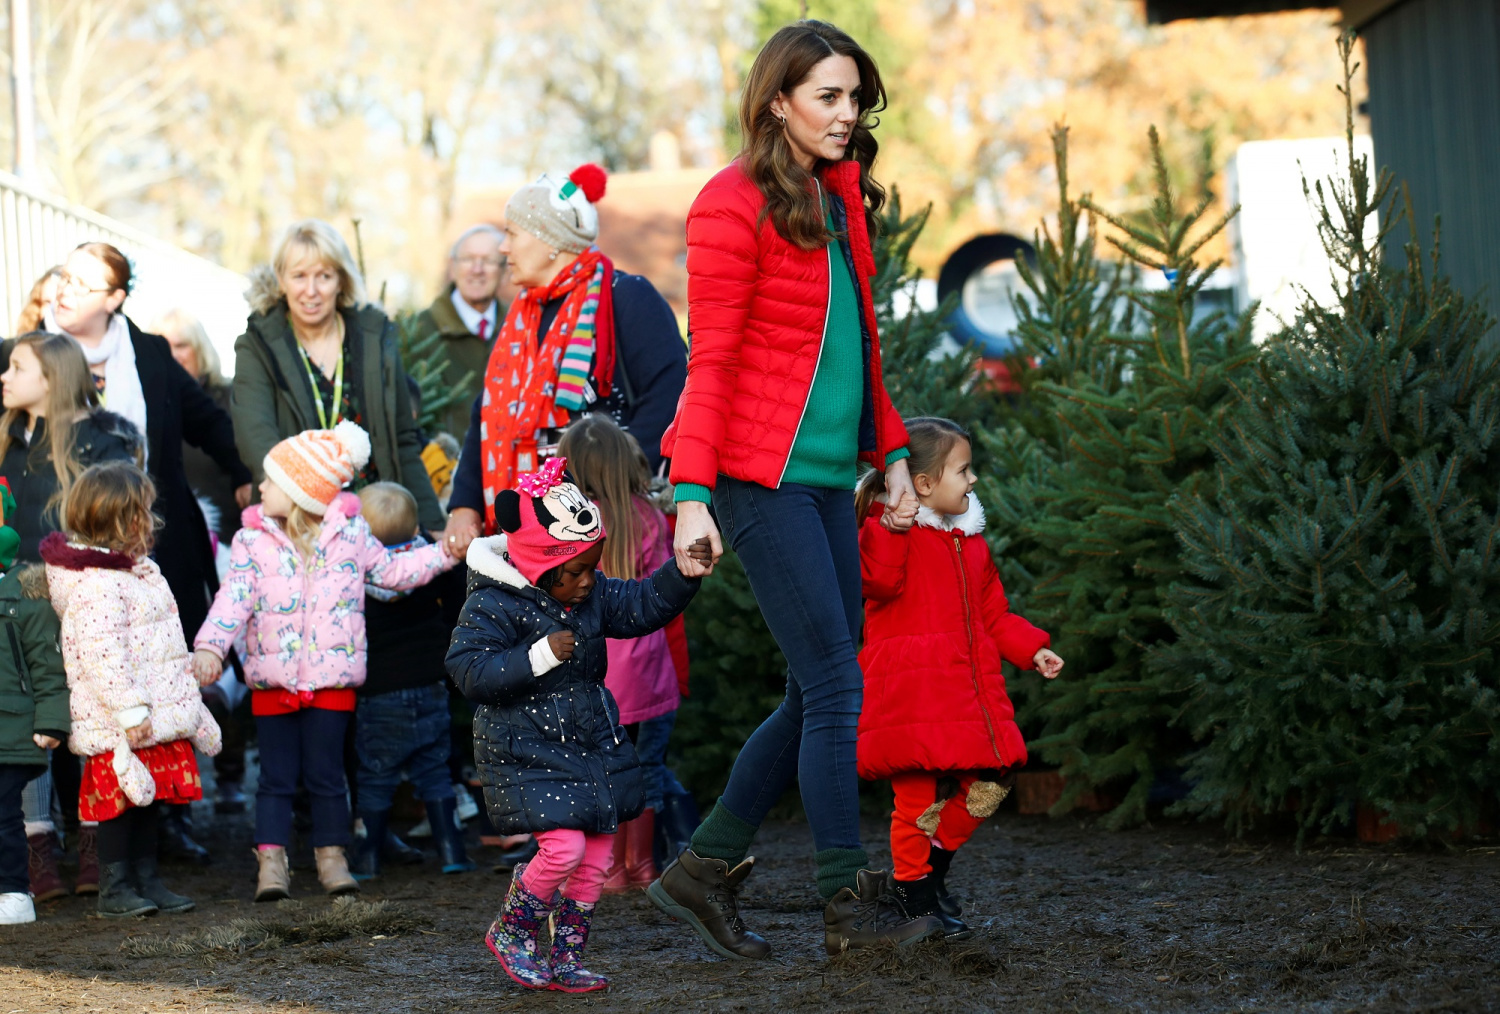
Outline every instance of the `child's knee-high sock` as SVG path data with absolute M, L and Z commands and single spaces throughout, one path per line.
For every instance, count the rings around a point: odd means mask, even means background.
M 602 893 L 602 887 L 610 866 L 615 835 L 586 834 L 584 844 L 584 851 L 581 861 L 561 890 L 563 897 L 584 904 L 596 904 Z

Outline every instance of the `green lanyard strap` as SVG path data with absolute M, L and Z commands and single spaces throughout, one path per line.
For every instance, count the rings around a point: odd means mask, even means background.
M 336 363 L 331 405 L 326 413 L 314 370 L 314 365 L 305 347 L 299 341 L 298 345 L 311 384 L 320 427 L 325 430 L 330 429 L 340 421 L 340 410 L 343 386 L 344 356 L 342 346 Z

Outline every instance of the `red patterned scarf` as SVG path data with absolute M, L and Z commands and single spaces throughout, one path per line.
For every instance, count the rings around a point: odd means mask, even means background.
M 569 419 L 569 411 L 557 404 L 559 367 L 583 311 L 590 284 L 602 264 L 605 280 L 599 298 L 594 374 L 600 399 L 608 394 L 614 358 L 611 301 L 612 263 L 595 247 L 588 248 L 547 286 L 524 288 L 514 300 L 498 333 L 486 368 L 480 414 L 483 489 L 486 533 L 495 532 L 494 501 L 499 492 L 512 486 L 519 472 L 532 472 L 539 466 L 536 453 L 538 431 L 563 426 Z M 566 297 L 539 347 L 537 337 L 544 305 L 560 297 Z

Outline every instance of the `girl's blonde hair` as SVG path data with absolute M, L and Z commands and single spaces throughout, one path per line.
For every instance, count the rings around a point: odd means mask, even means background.
M 282 276 L 297 255 L 304 251 L 311 253 L 317 260 L 333 268 L 339 277 L 338 309 L 349 309 L 366 302 L 366 296 L 362 275 L 348 246 L 337 230 L 329 223 L 316 219 L 304 219 L 289 226 L 279 241 L 272 260 L 272 266 L 279 289 Z
M 161 519 L 152 511 L 156 496 L 155 484 L 144 470 L 132 463 L 115 461 L 94 465 L 84 470 L 73 484 L 64 503 L 64 528 L 74 540 L 96 547 L 123 553 L 136 559 L 150 554 Z
M 644 522 L 635 500 L 646 496 L 650 483 L 649 464 L 638 442 L 606 415 L 594 414 L 581 417 L 564 431 L 558 445 L 558 455 L 567 458 L 568 470 L 582 491 L 599 506 L 608 535 L 600 565 L 607 577 L 635 580 L 640 547 L 644 536 Z
M 935 481 L 941 479 L 948 454 L 959 441 L 970 441 L 970 434 L 963 427 L 949 419 L 937 417 L 916 417 L 905 422 L 909 440 L 908 468 L 912 476 L 925 475 Z M 883 469 L 876 468 L 864 473 L 857 486 L 855 503 L 857 520 L 862 524 L 877 496 L 887 493 Z
M 76 455 L 74 438 L 78 415 L 98 406 L 99 400 L 88 365 L 81 347 L 71 337 L 37 331 L 16 338 L 11 350 L 11 357 L 21 347 L 28 348 L 36 358 L 48 387 L 44 413 L 51 463 L 57 482 L 57 491 L 47 505 L 49 511 L 65 499 L 69 490 L 84 468 Z M 27 412 L 20 409 L 7 409 L 0 417 L 0 459 L 4 458 L 12 442 L 11 429 Z M 39 441 L 32 445 L 28 453 L 29 459 L 41 445 Z
M 315 550 L 322 524 L 323 518 L 309 512 L 294 502 L 283 524 L 283 529 L 304 563 L 309 563 Z
M 223 385 L 224 381 L 221 371 L 221 361 L 218 353 L 210 341 L 203 326 L 196 316 L 181 308 L 174 308 L 166 311 L 155 320 L 150 330 L 156 334 L 177 337 L 193 348 L 202 375 L 214 386 Z

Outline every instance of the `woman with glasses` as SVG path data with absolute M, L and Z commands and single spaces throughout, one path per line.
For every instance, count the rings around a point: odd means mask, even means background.
M 103 407 L 132 423 L 146 438 L 146 466 L 158 489 L 157 513 L 164 521 L 155 556 L 177 602 L 186 637 L 195 636 L 218 584 L 206 522 L 186 477 L 182 452 L 184 440 L 208 453 L 235 486 L 237 502 L 248 506 L 251 476 L 237 453 L 231 419 L 175 360 L 166 338 L 144 332 L 122 312 L 133 282 L 131 264 L 118 249 L 107 243 L 82 243 L 64 261 L 55 303 L 44 309 L 44 330 L 71 336 L 82 348 Z

